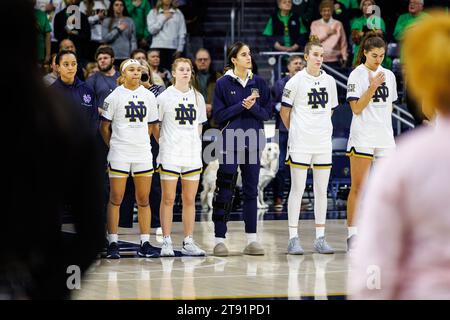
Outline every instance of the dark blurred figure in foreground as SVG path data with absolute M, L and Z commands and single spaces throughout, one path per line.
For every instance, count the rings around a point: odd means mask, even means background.
M 13 44 L 1 53 L 6 77 L 1 77 L 3 117 L 12 125 L 2 127 L 4 140 L 3 149 L 7 154 L 4 173 L 6 190 L 0 213 L 0 241 L 2 245 L 0 251 L 0 299 L 68 299 L 71 293 L 67 285 L 69 276 L 73 275 L 69 266 L 77 266 L 83 273 L 92 263 L 103 244 L 104 234 L 103 218 L 101 214 L 102 192 L 101 177 L 102 171 L 93 134 L 80 111 L 67 103 L 60 97 L 52 96 L 45 88 L 37 70 L 36 24 L 33 12 L 32 0 L 6 1 L 1 7 L 10 19 L 1 19 L 1 28 L 12 28 L 16 32 L 4 34 L 3 43 Z M 71 218 L 74 225 L 74 233 L 70 234 L 61 232 L 63 213 Z

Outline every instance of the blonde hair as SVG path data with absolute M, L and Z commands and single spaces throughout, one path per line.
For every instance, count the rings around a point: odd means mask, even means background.
M 127 59 L 125 60 L 121 63 L 119 68 L 120 74 L 120 75 L 117 80 L 117 82 L 116 80 L 118 86 L 119 86 L 125 83 L 125 76 L 123 71 L 122 73 L 122 69 L 125 63 L 126 63 L 130 60 L 135 60 L 133 59 Z
M 194 90 L 195 98 L 197 106 L 198 106 L 198 102 L 197 95 L 200 94 L 194 85 L 194 77 L 195 75 L 192 62 L 190 59 L 184 58 L 176 58 L 172 64 L 172 72 L 174 72 L 175 71 L 178 64 L 181 63 L 188 63 L 191 69 L 191 77 L 189 82 L 189 86 Z M 174 86 L 176 83 L 176 79 L 174 76 L 171 81 Z
M 194 87 L 193 83 L 194 81 L 194 72 L 193 65 L 191 60 L 186 58 L 176 58 L 172 64 L 171 72 L 175 72 L 176 68 L 179 63 L 188 63 L 191 69 L 191 78 L 189 82 L 190 87 Z M 176 79 L 174 76 L 171 81 L 174 86 L 176 83 Z
M 319 39 L 316 35 L 311 35 L 309 38 L 309 42 L 305 45 L 304 52 L 305 55 L 309 55 L 309 53 L 313 46 L 323 47 Z
M 417 102 L 421 103 L 424 114 L 430 118 L 437 111 L 448 114 L 450 114 L 450 86 L 449 82 L 450 76 L 450 46 L 450 16 L 444 11 L 432 11 L 427 15 L 422 17 L 414 24 L 406 30 L 402 45 L 402 57 L 404 64 L 404 69 L 407 85 L 410 90 L 411 95 L 415 98 Z

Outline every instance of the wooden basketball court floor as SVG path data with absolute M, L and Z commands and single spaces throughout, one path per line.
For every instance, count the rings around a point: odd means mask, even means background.
M 313 254 L 313 243 L 315 232 L 313 219 L 300 220 L 299 235 L 306 254 L 299 256 L 287 255 L 287 247 L 288 237 L 287 220 L 265 220 L 263 211 L 258 218 L 258 236 L 267 253 L 263 256 L 250 256 L 241 254 L 247 242 L 245 234 L 243 221 L 229 221 L 226 243 L 231 254 L 227 257 L 216 257 L 212 255 L 214 244 L 213 223 L 207 215 L 195 224 L 194 240 L 207 252 L 207 257 L 138 258 L 133 251 L 119 260 L 100 259 L 96 261 L 83 279 L 80 289 L 74 292 L 72 299 L 162 299 L 166 300 L 177 299 L 344 299 L 347 294 L 346 283 L 349 270 L 349 260 L 346 251 L 346 227 L 344 219 L 327 220 L 326 237 L 337 253 L 330 255 Z M 139 243 L 139 232 L 136 223 L 132 229 L 120 228 L 119 239 L 132 244 Z M 181 222 L 174 222 L 172 237 L 175 250 L 180 250 L 183 237 Z M 151 234 L 151 245 L 161 247 L 162 237 Z

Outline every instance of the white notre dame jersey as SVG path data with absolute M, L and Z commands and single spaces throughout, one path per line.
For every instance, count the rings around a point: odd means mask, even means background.
M 389 148 L 395 146 L 391 115 L 392 117 L 393 102 L 397 100 L 397 88 L 395 76 L 391 71 L 380 66 L 375 72 L 371 71 L 362 63 L 352 71 L 348 79 L 347 88 L 347 101 L 356 100 L 360 98 L 368 89 L 370 85 L 369 76 L 369 71 L 373 77 L 379 72 L 384 72 L 386 81 L 379 87 L 367 106 L 363 110 L 359 115 L 353 114 L 350 131 L 349 139 L 355 148 L 356 147 Z
M 108 155 L 108 161 L 141 162 L 145 162 L 152 161 L 150 139 L 148 131 L 148 124 L 153 123 L 158 121 L 157 103 L 154 94 L 142 86 L 133 91 L 128 89 L 121 85 L 114 90 L 104 101 L 104 111 L 102 117 L 112 122 L 112 134 L 110 142 L 110 149 Z
M 202 160 L 201 156 L 202 150 L 202 144 L 199 132 L 199 125 L 207 121 L 205 100 L 201 94 L 191 89 L 184 93 L 180 91 L 173 86 L 170 86 L 157 97 L 159 112 L 159 119 L 161 122 L 160 139 L 159 143 L 160 147 L 157 163 L 164 165 L 171 165 L 191 167 L 202 167 Z
M 287 107 L 291 107 L 288 146 L 289 153 L 327 153 L 332 151 L 332 140 L 331 140 L 333 128 L 331 119 L 332 111 L 338 106 L 337 91 L 335 79 L 322 70 L 319 76 L 315 77 L 307 73 L 306 68 L 293 76 L 286 84 L 283 92 L 282 105 Z

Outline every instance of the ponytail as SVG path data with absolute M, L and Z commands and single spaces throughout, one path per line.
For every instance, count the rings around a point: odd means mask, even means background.
M 375 48 L 386 48 L 386 44 L 382 38 L 374 32 L 372 31 L 366 33 L 361 42 L 353 67 L 355 67 L 366 62 L 366 58 L 364 54 L 364 51 L 369 51 Z
M 323 47 L 319 39 L 316 35 L 311 35 L 309 38 L 309 42 L 305 45 L 304 52 L 305 55 L 308 55 L 312 47 L 315 46 Z

